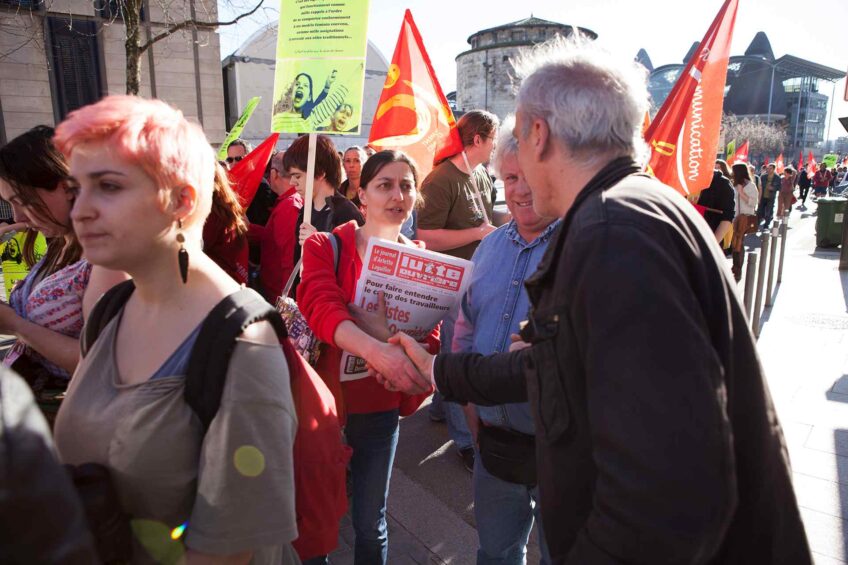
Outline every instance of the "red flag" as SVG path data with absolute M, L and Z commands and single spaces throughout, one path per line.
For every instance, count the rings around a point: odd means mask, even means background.
M 804 167 L 804 163 L 803 158 L 802 151 L 799 151 L 798 171 L 800 172 Z
M 746 142 L 737 149 L 734 155 L 732 162 L 740 161 L 745 163 L 749 163 L 749 142 L 747 139 Z
M 280 133 L 273 133 L 256 148 L 235 165 L 229 172 L 229 177 L 235 190 L 239 196 L 242 206 L 247 209 L 255 196 Z
M 768 166 L 770 161 L 768 156 L 765 157 L 764 166 Z
M 810 151 L 808 155 L 808 164 L 811 168 L 811 171 L 814 173 L 817 169 L 818 165 L 817 162 L 814 157 L 812 151 Z
M 847 156 L 843 158 L 842 162 L 842 166 L 848 166 L 848 156 Z
M 419 171 L 419 178 L 423 179 L 433 167 L 434 161 L 440 161 L 462 151 L 462 145 L 453 115 L 433 69 L 418 30 L 410 12 L 407 8 L 405 14 L 397 44 L 373 121 L 368 143 L 378 149 L 393 149 L 403 151 L 416 161 Z
M 718 142 L 729 53 L 738 4 L 738 0 L 725 0 L 722 7 L 661 108 L 654 118 L 645 136 L 652 150 L 648 168 L 657 178 L 685 195 L 699 192 L 710 184 L 713 175 L 715 158 Z
M 775 162 L 776 168 L 776 172 L 779 174 L 783 174 L 784 170 L 785 170 L 784 159 L 782 152 L 777 158 Z

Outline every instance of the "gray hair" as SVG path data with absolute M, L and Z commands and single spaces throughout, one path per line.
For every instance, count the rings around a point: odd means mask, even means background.
M 275 170 L 282 175 L 286 175 L 286 169 L 284 165 L 284 161 L 285 151 L 279 151 L 274 153 L 270 160 L 270 168 Z
M 497 176 L 502 179 L 501 169 L 504 158 L 508 156 L 517 155 L 518 149 L 518 140 L 514 137 L 513 132 L 515 124 L 515 118 L 512 113 L 506 116 L 501 124 L 494 153 L 492 159 L 492 166 Z
M 565 145 L 566 149 L 590 162 L 595 156 L 606 159 L 610 155 L 628 155 L 641 162 L 647 155 L 647 148 L 641 133 L 644 116 L 649 106 L 646 84 L 647 73 L 644 67 L 631 59 L 614 56 L 593 42 L 580 36 L 567 39 L 558 36 L 523 53 L 512 64 L 522 80 L 517 95 L 517 107 L 523 115 L 522 126 L 521 137 L 527 136 L 532 119 L 540 119 L 546 122 L 553 137 Z

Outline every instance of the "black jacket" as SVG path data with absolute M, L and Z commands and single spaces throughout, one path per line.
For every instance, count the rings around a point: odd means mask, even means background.
M 536 424 L 538 473 L 544 529 L 554 563 L 571 565 L 630 564 L 809 564 L 811 558 L 790 478 L 788 458 L 751 333 L 718 246 L 693 207 L 658 181 L 633 173 L 620 160 L 607 167 L 580 194 L 536 272 L 526 283 L 531 302 L 530 322 L 522 334 L 533 346 L 517 353 L 483 357 L 474 354 L 438 355 L 435 369 L 437 386 L 447 399 L 486 404 L 529 400 Z
M 709 187 L 700 193 L 698 199 L 698 204 L 710 208 L 704 213 L 704 218 L 714 233 L 722 221 L 733 222 L 735 215 L 735 201 L 736 195 L 730 180 L 719 171 L 714 171 L 713 178 Z

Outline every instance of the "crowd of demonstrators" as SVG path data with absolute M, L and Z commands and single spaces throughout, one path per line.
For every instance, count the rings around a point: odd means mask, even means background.
M 219 399 L 207 428 L 187 400 L 186 379 L 192 349 L 200 338 L 202 323 L 218 305 L 241 287 L 203 252 L 201 232 L 213 202 L 215 156 L 202 130 L 164 102 L 124 96 L 111 96 L 71 113 L 56 129 L 56 146 L 69 158 L 69 188 L 76 199 L 70 214 L 87 259 L 97 266 L 128 273 L 132 278 L 103 297 L 105 306 L 119 305 L 94 337 L 80 363 L 56 421 L 55 440 L 62 462 L 76 466 L 92 464 L 106 468 L 122 511 L 133 518 L 132 562 L 144 563 L 185 548 L 185 562 L 298 563 L 290 542 L 297 537 L 294 506 L 292 448 L 296 423 L 286 361 L 268 321 L 249 325 L 233 345 Z
M 0 308 L 0 331 L 18 338 L 5 362 L 23 374 L 50 420 L 65 396 L 55 421 L 56 450 L 75 478 L 95 475 L 132 537 L 107 539 L 139 564 L 169 556 L 189 562 L 299 563 L 295 539 L 319 540 L 300 556 L 307 565 L 326 565 L 345 505 L 341 478 L 347 455 L 333 454 L 334 470 L 304 483 L 295 438 L 320 417 L 333 420 L 332 439 L 352 448 L 350 491 L 355 563 L 386 564 L 388 556 L 387 500 L 401 417 L 411 415 L 436 388 L 429 417 L 447 420 L 451 438 L 472 477 L 480 563 L 524 563 L 533 523 L 539 527 L 542 563 L 671 562 L 811 562 L 779 429 L 746 319 L 717 246 L 732 228 L 733 278 L 741 279 L 745 234 L 762 220 L 769 227 L 776 198 L 779 218 L 789 213 L 796 177 L 790 166 L 781 176 L 771 164 L 760 178 L 746 164 L 717 161 L 711 185 L 698 196 L 707 221 L 659 182 L 641 173 L 642 121 L 648 104 L 644 70 L 587 42 L 558 38 L 535 48 L 517 61 L 522 80 L 514 120 L 475 109 L 457 122 L 463 148 L 419 182 L 416 164 L 401 152 L 352 147 L 339 153 L 329 137 L 318 135 L 312 199 L 305 202 L 308 136 L 272 156 L 256 196 L 245 211 L 201 129 L 164 102 L 114 95 L 74 112 L 55 130 L 38 127 L 0 148 L 0 196 L 12 203 L 15 224 L 0 231 L 37 229 L 48 238 L 48 251 Z M 371 237 L 472 260 L 475 266 L 466 295 L 421 344 L 389 329 L 384 295 L 373 312 L 351 304 Z M 262 301 L 242 285 L 249 280 L 248 243 L 264 299 L 273 304 L 302 265 L 296 303 L 323 348 L 311 375 L 323 381 L 324 402 L 305 409 L 296 381 L 302 365 L 289 365 L 275 326 L 265 320 L 247 324 L 234 342 L 214 344 L 227 354 L 221 382 L 203 381 L 204 410 L 189 382 L 197 352 L 211 342 L 208 321 L 236 300 Z M 26 430 L 0 447 L 44 462 L 42 479 L 57 473 L 43 424 L 6 407 L 9 395 L 19 407 L 29 402 L 12 376 L 0 370 L 0 434 L 26 420 Z M 89 523 L 93 538 L 80 525 L 81 509 L 65 476 L 49 488 L 34 480 L 32 496 L 52 496 L 67 515 L 67 528 L 39 549 L 46 555 L 63 547 L 84 557 L 107 541 L 100 523 Z M 304 484 L 325 494 L 321 523 L 307 523 L 300 512 Z M 373 375 L 342 383 L 339 364 L 345 351 L 364 359 Z M 504 185 L 508 215 L 495 213 L 493 179 L 484 167 L 491 160 Z M 227 150 L 226 168 L 237 165 L 252 148 L 238 139 Z M 808 184 L 835 183 L 823 165 Z M 335 473 L 339 489 L 319 489 Z M 0 466 L 5 481 L 22 470 Z
M 308 155 L 308 136 L 301 136 L 286 150 L 283 161 L 286 172 L 290 176 L 289 183 L 300 195 L 301 200 L 286 200 L 279 205 L 297 206 L 299 210 L 294 228 L 294 252 L 292 256 L 293 265 L 297 265 L 301 258 L 303 244 L 308 237 L 319 232 L 331 232 L 337 227 L 354 219 L 360 227 L 364 222 L 364 216 L 355 205 L 339 192 L 341 181 L 341 160 L 331 139 L 324 135 L 318 135 L 316 142 L 315 167 L 312 198 L 311 202 L 304 202 L 307 178 L 306 174 Z M 311 206 L 311 221 L 307 223 L 303 219 L 306 206 Z M 291 292 L 295 292 L 300 280 L 298 276 Z
M 756 214 L 759 196 L 756 186 L 752 180 L 749 166 L 743 163 L 735 163 L 732 167 L 733 184 L 736 192 L 736 212 L 733 227 L 733 237 L 731 246 L 732 252 L 732 272 L 736 281 L 740 281 L 744 260 L 744 238 L 751 227 L 756 228 L 757 222 Z
M 247 284 L 249 279 L 249 255 L 247 235 L 248 228 L 243 208 L 231 184 L 226 171 L 222 166 L 215 163 L 214 187 L 211 211 L 204 224 L 202 235 L 204 252 L 239 284 Z
M 529 301 L 523 282 L 536 270 L 560 221 L 554 217 L 542 217 L 533 209 L 533 197 L 518 163 L 516 139 L 512 135 L 514 120 L 508 116 L 503 124 L 493 158 L 494 169 L 504 183 L 506 204 L 513 219 L 483 239 L 472 257 L 474 271 L 455 326 L 453 348 L 456 352 L 477 352 L 485 355 L 507 351 L 528 310 Z M 548 565 L 550 561 L 540 521 L 540 498 L 535 469 L 535 431 L 530 404 L 524 402 L 481 406 L 468 405 L 469 426 L 478 448 L 473 474 L 474 514 L 479 538 L 477 564 L 504 563 L 517 564 L 526 562 L 526 547 L 535 518 L 539 525 L 541 564 Z
M 0 196 L 12 205 L 15 223 L 0 228 L 2 233 L 25 229 L 44 234 L 48 241 L 46 253 L 12 291 L 7 304 L 0 304 L 0 333 L 14 336 L 17 340 L 3 360 L 3 364 L 11 367 L 29 383 L 41 408 L 52 423 L 71 376 L 79 363 L 78 339 L 84 325 L 84 317 L 101 294 L 126 276 L 97 267 L 81 257 L 82 249 L 70 219 L 75 190 L 67 184 L 68 166 L 64 157 L 52 144 L 53 128 L 38 126 L 12 140 L 0 149 Z M 24 254 L 31 252 L 25 245 Z
M 368 211 L 364 224 L 360 226 L 353 219 L 333 229 L 331 233 L 319 233 L 307 238 L 303 248 L 303 276 L 297 291 L 297 302 L 310 327 L 327 346 L 315 367 L 335 396 L 340 417 L 345 421 L 345 437 L 353 452 L 350 465 L 352 482 L 351 515 L 355 535 L 354 562 L 365 564 L 386 564 L 388 545 L 386 504 L 393 461 L 399 433 L 399 417 L 413 413 L 431 391 L 427 390 L 412 396 L 386 390 L 372 378 L 341 382 L 339 373 L 342 351 L 351 352 L 382 372 L 391 368 L 412 373 L 417 371 L 399 348 L 386 343 L 391 334 L 384 315 L 370 314 L 349 305 L 353 300 L 369 238 L 376 237 L 413 246 L 422 246 L 399 234 L 401 227 L 420 200 L 416 165 L 401 152 L 382 151 L 369 158 L 362 170 L 359 196 L 362 204 Z M 427 339 L 431 351 L 438 349 L 438 326 Z
M 464 259 L 470 259 L 480 241 L 495 229 L 493 222 L 492 180 L 482 165 L 490 160 L 495 144 L 499 123 L 496 115 L 480 110 L 473 110 L 463 115 L 456 124 L 463 147 L 461 152 L 439 163 L 422 182 L 421 190 L 425 200 L 417 219 L 417 236 L 427 244 L 426 248 Z M 441 395 L 437 391 L 429 409 L 430 418 L 436 421 L 447 421 L 449 433 L 467 469 L 472 472 L 474 463 L 473 440 L 461 407 L 454 403 L 443 403 Z M 458 312 L 455 308 L 442 322 L 442 351 L 449 352 L 452 346 L 453 326 Z
M 422 374 L 417 376 L 389 368 L 375 376 L 390 389 L 412 393 L 436 386 L 447 399 L 486 405 L 529 401 L 536 425 L 536 456 L 543 525 L 553 563 L 812 563 L 811 555 L 793 488 L 785 443 L 745 314 L 715 238 L 693 207 L 662 183 L 643 174 L 635 159 L 645 150 L 640 128 L 648 105 L 645 71 L 630 59 L 613 57 L 591 42 L 556 39 L 519 58 L 516 67 L 522 81 L 517 96 L 518 162 L 532 191 L 534 206 L 539 215 L 565 217 L 537 271 L 525 282 L 530 301 L 529 319 L 512 351 L 488 356 L 477 353 L 441 354 L 434 359 L 403 333 L 390 340 L 403 346 Z
M 761 194 L 760 203 L 757 216 L 762 224 L 763 229 L 769 229 L 773 218 L 776 198 L 780 191 L 781 187 L 781 176 L 777 173 L 775 164 L 772 163 L 765 166 L 766 171 L 760 175 L 761 185 Z
M 705 208 L 704 217 L 718 242 L 721 243 L 731 229 L 735 214 L 735 194 L 730 179 L 730 173 L 726 162 L 722 160 L 717 160 L 711 184 L 699 194 L 697 203 Z
M 819 168 L 814 174 L 812 180 L 812 185 L 814 196 L 816 199 L 827 195 L 830 186 L 833 179 L 833 174 L 827 168 L 825 163 L 820 163 Z

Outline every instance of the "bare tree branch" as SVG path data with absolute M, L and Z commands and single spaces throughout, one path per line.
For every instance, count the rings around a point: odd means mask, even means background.
M 140 53 L 144 53 L 149 48 L 156 43 L 166 38 L 183 29 L 193 27 L 200 29 L 213 30 L 222 27 L 232 25 L 238 22 L 242 19 L 250 16 L 257 12 L 262 5 L 262 0 L 249 11 L 241 14 L 229 21 L 221 22 L 208 22 L 188 19 L 173 25 L 158 35 L 154 36 L 140 47 Z

